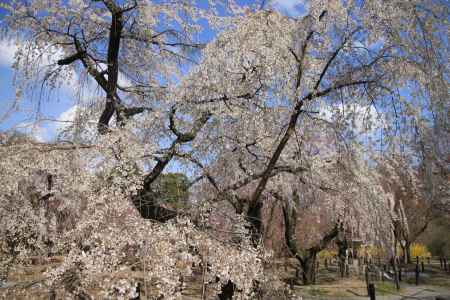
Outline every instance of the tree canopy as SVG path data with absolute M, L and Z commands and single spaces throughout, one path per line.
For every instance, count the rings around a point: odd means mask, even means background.
M 288 17 L 273 9 L 264 1 L 243 5 L 233 0 L 220 1 L 80 0 L 73 1 L 13 0 L 0 4 L 7 12 L 2 23 L 5 38 L 14 39 L 18 45 L 14 65 L 18 100 L 37 91 L 53 91 L 68 81 L 75 83 L 80 94 L 94 85 L 98 92 L 76 103 L 77 113 L 70 126 L 51 144 L 14 138 L 0 145 L 1 194 L 0 216 L 6 216 L 16 206 L 24 207 L 13 217 L 2 217 L 2 264 L 9 266 L 32 253 L 65 253 L 64 264 L 48 272 L 48 284 L 82 297 L 100 285 L 105 296 L 120 294 L 132 298 L 139 284 L 157 281 L 155 297 L 179 297 L 184 277 L 192 273 L 192 264 L 208 266 L 206 280 L 220 294 L 231 283 L 242 297 L 253 298 L 258 283 L 270 281 L 263 267 L 269 256 L 264 246 L 265 216 L 271 202 L 281 205 L 283 234 L 291 255 L 297 258 L 304 271 L 309 269 L 306 256 L 314 256 L 334 239 L 345 238 L 346 232 L 353 232 L 366 242 L 384 245 L 394 257 L 400 231 L 406 236 L 408 207 L 418 207 L 408 197 L 412 194 L 431 215 L 449 213 L 450 138 L 448 88 L 448 4 L 444 1 L 372 1 L 310 0 L 304 16 Z M 307 215 L 321 223 L 300 245 L 296 238 Z M 144 270 L 144 279 L 136 275 L 121 279 L 123 268 Z M 72 214 L 80 217 L 77 223 L 68 217 Z

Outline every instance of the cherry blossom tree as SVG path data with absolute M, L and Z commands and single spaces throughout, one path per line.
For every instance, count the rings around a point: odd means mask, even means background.
M 64 262 L 59 266 L 48 271 L 46 284 L 52 289 L 63 289 L 76 297 L 88 298 L 93 296 L 120 297 L 135 297 L 140 293 L 153 297 L 177 298 L 183 290 L 183 279 L 192 274 L 194 264 L 205 268 L 204 283 L 212 292 L 219 293 L 222 285 L 231 280 L 237 289 L 235 293 L 248 298 L 253 296 L 252 279 L 265 280 L 262 276 L 262 262 L 266 259 L 261 248 L 250 247 L 250 240 L 243 234 L 238 248 L 229 240 L 216 240 L 203 224 L 209 220 L 207 210 L 202 210 L 196 226 L 187 218 L 178 218 L 166 224 L 153 222 L 142 218 L 132 202 L 133 195 L 137 194 L 143 184 L 142 176 L 136 167 L 145 155 L 145 150 L 134 135 L 124 128 L 119 131 L 108 133 L 97 146 L 65 143 L 45 144 L 28 141 L 24 143 L 5 143 L 1 148 L 3 159 L 0 166 L 6 180 L 2 182 L 3 192 L 1 196 L 2 234 L 1 255 L 2 271 L 8 271 L 12 264 L 25 263 L 30 255 L 46 256 L 50 254 L 64 255 Z M 124 148 L 130 146 L 135 150 L 123 152 Z M 227 261 L 222 261 L 228 250 Z M 8 274 L 2 274 L 3 281 Z M 238 225 L 238 219 L 233 222 Z
M 421 233 L 424 232 L 433 217 L 432 202 L 427 200 L 425 196 L 423 183 L 420 180 L 418 170 L 414 170 L 411 165 L 407 163 L 403 157 L 395 156 L 390 159 L 386 159 L 378 163 L 378 171 L 383 178 L 382 183 L 385 189 L 393 194 L 395 203 L 394 208 L 396 217 L 393 220 L 394 229 L 399 245 L 403 251 L 405 262 L 411 263 L 410 246 Z
M 299 261 L 302 284 L 314 283 L 317 258 L 317 254 L 329 246 L 331 242 L 335 241 L 339 249 L 340 269 L 342 277 L 345 269 L 346 252 L 348 245 L 349 232 L 366 243 L 379 244 L 390 229 L 390 215 L 386 213 L 386 207 L 390 207 L 391 193 L 383 191 L 375 169 L 354 150 L 350 153 L 329 152 L 315 151 L 311 153 L 306 149 L 302 149 L 305 161 L 310 162 L 309 171 L 290 182 L 290 189 L 282 183 L 289 180 L 283 177 L 280 181 L 280 189 L 272 191 L 273 195 L 283 203 L 284 233 L 287 245 L 291 255 Z M 311 145 L 317 145 L 317 141 L 313 141 Z M 321 150 L 328 148 L 322 145 Z
M 230 30 L 222 34 L 205 48 L 202 64 L 194 69 L 181 83 L 183 94 L 179 98 L 196 105 L 202 105 L 213 113 L 215 129 L 205 131 L 204 135 L 194 142 L 197 150 L 195 164 L 206 171 L 205 175 L 220 195 L 230 187 L 237 188 L 256 182 L 245 199 L 229 197 L 239 212 L 245 211 L 256 232 L 261 232 L 260 214 L 263 202 L 261 197 L 272 177 L 281 172 L 300 172 L 305 169 L 293 159 L 299 155 L 295 149 L 297 127 L 301 127 L 308 118 L 316 118 L 315 113 L 332 114 L 329 118 L 336 128 L 348 126 L 343 138 L 352 139 L 352 126 L 361 128 L 366 133 L 367 147 L 373 147 L 379 141 L 370 141 L 377 132 L 373 118 L 359 118 L 358 112 L 375 108 L 382 117 L 383 147 L 395 140 L 394 121 L 402 113 L 419 116 L 425 113 L 419 109 L 398 111 L 396 107 L 397 103 L 413 103 L 424 99 L 413 95 L 407 100 L 397 91 L 408 87 L 412 80 L 415 84 L 412 90 L 419 91 L 429 83 L 428 71 L 417 66 L 417 58 L 404 52 L 423 35 L 415 27 L 407 25 L 411 17 L 416 22 L 425 22 L 437 32 L 447 27 L 442 17 L 446 10 L 440 3 L 404 2 L 388 3 L 374 2 L 364 4 L 353 2 L 327 1 L 311 1 L 308 16 L 298 19 L 286 17 L 272 11 L 261 11 L 241 17 Z M 433 35 L 429 37 L 437 48 L 444 51 L 445 44 Z M 214 168 L 201 161 L 200 156 L 217 161 Z M 222 172 L 218 179 L 214 179 L 214 171 Z M 220 146 L 211 151 L 211 145 L 218 142 Z
M 308 266 L 322 248 L 357 214 L 376 239 L 385 239 L 393 251 L 392 230 L 376 224 L 396 214 L 392 193 L 386 192 L 370 166 L 371 154 L 401 145 L 395 122 L 402 118 L 420 120 L 433 108 L 442 115 L 445 105 L 447 42 L 442 37 L 448 28 L 448 7 L 444 1 L 368 1 L 310 0 L 306 17 L 290 18 L 263 6 L 243 7 L 230 0 L 209 2 L 135 0 L 131 1 L 31 1 L 14 0 L 0 5 L 8 12 L 4 22 L 7 35 L 16 39 L 19 46 L 14 64 L 18 94 L 35 89 L 37 83 L 47 89 L 57 88 L 65 81 L 74 80 L 82 91 L 84 83 L 96 85 L 101 93 L 87 102 L 75 120 L 71 140 L 49 145 L 31 144 L 1 147 L 5 158 L 13 152 L 17 159 L 1 161 L 7 176 L 2 193 L 2 203 L 12 203 L 8 197 L 19 198 L 18 185 L 20 176 L 28 177 L 33 171 L 61 179 L 54 187 L 69 196 L 70 204 L 86 197 L 79 223 L 61 239 L 54 238 L 59 249 L 67 254 L 63 265 L 49 272 L 49 286 L 63 286 L 72 294 L 85 297 L 98 286 L 103 286 L 104 296 L 134 296 L 140 284 L 155 283 L 156 289 L 144 293 L 171 298 L 180 296 L 183 277 L 192 272 L 192 263 L 204 266 L 206 280 L 220 293 L 221 286 L 231 287 L 243 297 L 252 298 L 256 282 L 263 282 L 261 238 L 264 232 L 262 213 L 267 199 L 278 194 L 284 206 L 286 238 L 290 250 L 303 267 L 305 282 L 311 279 Z M 199 189 L 195 203 L 197 216 L 188 212 L 180 213 L 158 203 L 153 190 L 169 165 L 174 163 L 188 175 L 190 187 Z M 295 245 L 299 200 L 327 209 L 329 233 L 320 236 L 314 245 Z M 218 242 L 206 220 L 220 201 L 229 204 L 239 237 Z M 87 119 L 97 117 L 97 135 L 85 137 L 79 132 L 88 132 Z M 134 273 L 125 280 L 120 271 L 136 266 L 148 275 L 143 279 Z M 215 39 L 207 43 L 198 37 L 205 26 L 216 33 Z M 332 138 L 323 141 L 322 129 Z M 319 202 L 313 201 L 315 192 L 319 194 Z M 47 197 L 42 190 L 37 198 Z M 378 209 L 384 205 L 390 206 L 388 210 Z M 131 256 L 138 261 L 126 261 Z

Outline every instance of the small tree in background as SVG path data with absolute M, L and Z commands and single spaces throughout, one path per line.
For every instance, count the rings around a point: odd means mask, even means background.
M 154 184 L 154 189 L 155 197 L 163 204 L 168 204 L 176 208 L 182 208 L 188 206 L 189 192 L 189 180 L 185 174 L 181 173 L 163 173 L 157 180 Z

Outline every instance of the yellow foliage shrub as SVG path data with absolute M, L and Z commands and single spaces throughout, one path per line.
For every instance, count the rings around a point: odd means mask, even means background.
M 358 248 L 358 255 L 361 257 L 367 256 L 368 257 L 382 257 L 386 256 L 386 251 L 382 248 L 377 246 L 371 245 L 363 245 Z
M 410 250 L 411 252 L 411 257 L 414 258 L 418 256 L 418 257 L 423 258 L 431 257 L 431 254 L 426 246 L 420 243 L 412 243 L 411 246 Z
M 320 260 L 329 259 L 335 257 L 337 255 L 337 251 L 335 250 L 330 249 L 326 249 L 321 251 L 318 253 L 318 256 Z

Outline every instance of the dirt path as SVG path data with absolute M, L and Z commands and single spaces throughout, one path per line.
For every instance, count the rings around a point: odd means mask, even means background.
M 389 291 L 384 292 L 384 295 L 377 295 L 376 300 L 435 300 L 439 296 L 443 300 L 450 300 L 450 287 L 446 288 L 445 287 L 429 286 L 411 286 L 403 287 L 399 292 Z M 316 296 L 306 295 L 299 295 L 297 299 L 306 300 L 367 300 L 368 297 L 361 288 L 348 288 L 342 287 L 341 293 L 346 293 L 347 295 L 337 296 L 339 295 L 320 295 Z M 317 286 L 317 290 L 322 290 L 321 286 Z M 353 296 L 348 295 L 353 293 Z

